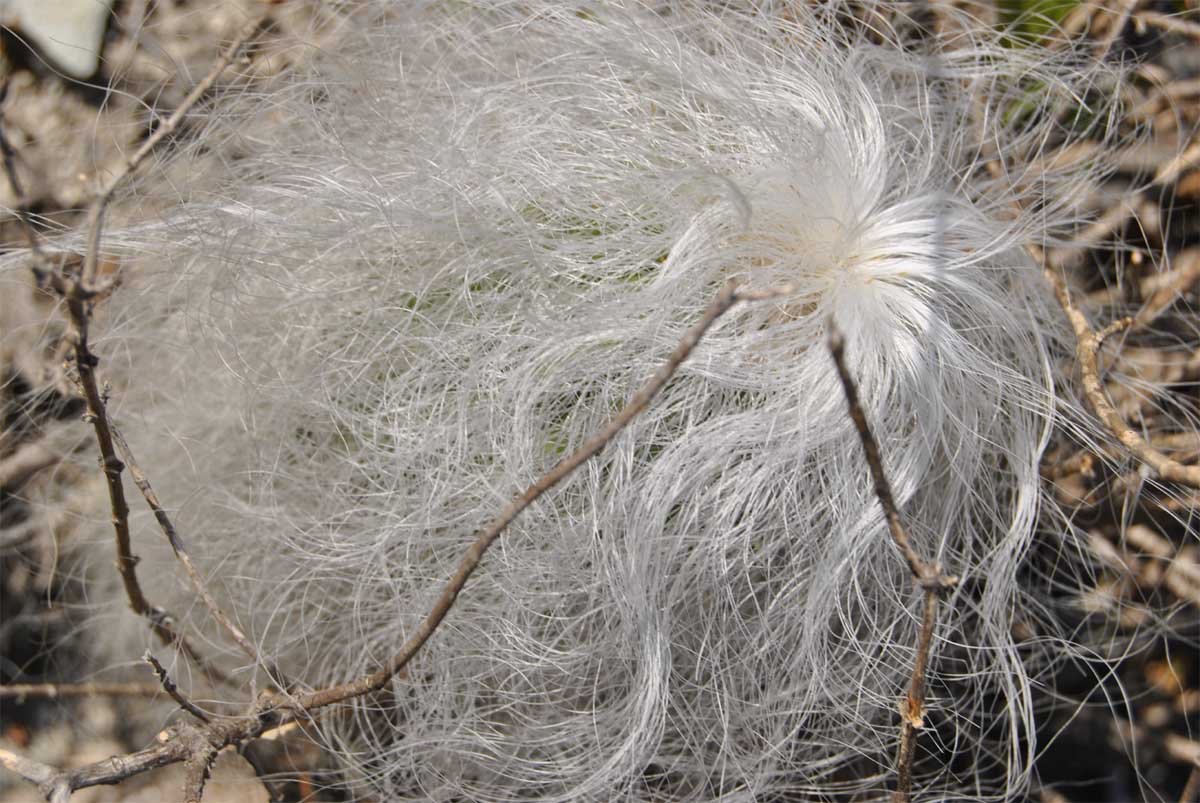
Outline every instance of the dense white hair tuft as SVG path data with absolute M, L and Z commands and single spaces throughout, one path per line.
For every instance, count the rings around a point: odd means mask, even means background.
M 406 677 L 323 726 L 357 779 L 388 800 L 785 800 L 881 793 L 898 737 L 896 705 L 911 672 L 920 607 L 908 569 L 889 539 L 823 338 L 830 316 L 847 335 L 852 369 L 917 548 L 961 578 L 937 629 L 927 731 L 959 758 L 919 763 L 922 788 L 948 799 L 1021 797 L 1033 748 L 1031 687 L 1011 629 L 1026 600 L 1017 576 L 1041 502 L 1037 467 L 1056 404 L 1050 355 L 1060 324 L 1023 241 L 1056 238 L 1072 220 L 1071 192 L 1090 176 L 1088 165 L 985 171 L 983 161 L 1019 155 L 1022 165 L 1071 135 L 1068 109 L 1089 109 L 1094 74 L 1067 56 L 1001 46 L 999 35 L 855 34 L 833 11 L 769 5 L 742 12 L 696 3 L 445 3 L 380 15 L 256 107 L 276 121 L 220 188 L 153 226 L 122 232 L 112 243 L 147 257 L 116 300 L 123 310 L 105 347 L 134 366 L 116 413 L 215 586 L 268 657 L 312 687 L 374 671 L 423 616 L 478 526 L 613 414 L 731 276 L 759 288 L 792 283 L 793 297 L 736 309 L 717 326 L 646 414 L 510 528 Z M 170 572 L 145 571 L 153 599 L 188 600 Z

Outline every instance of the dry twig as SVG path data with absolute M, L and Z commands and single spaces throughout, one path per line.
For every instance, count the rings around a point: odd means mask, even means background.
M 129 471 L 132 479 L 152 511 L 175 556 L 185 568 L 192 586 L 213 618 L 253 662 L 261 665 L 262 661 L 256 649 L 245 635 L 221 609 L 192 560 L 168 515 L 162 506 L 147 477 L 138 465 L 128 444 L 116 426 L 111 426 L 114 443 Z M 282 688 L 278 671 L 273 667 L 269 671 Z
M 1200 40 L 1200 24 L 1174 16 L 1151 10 L 1142 10 L 1133 15 L 1135 20 L 1142 29 L 1147 24 L 1169 31 L 1184 34 Z
M 957 578 L 944 573 L 940 564 L 924 560 L 913 546 L 897 507 L 892 489 L 884 471 L 879 447 L 859 401 L 857 386 L 845 363 L 844 338 L 834 323 L 830 321 L 829 348 L 845 393 L 850 416 L 858 432 L 875 486 L 875 492 L 882 508 L 893 540 L 903 555 L 924 595 L 921 626 L 908 694 L 901 707 L 902 722 L 901 737 L 897 758 L 898 785 L 892 796 L 893 803 L 909 803 L 912 792 L 912 768 L 918 730 L 923 727 L 926 673 L 940 596 L 957 584 Z
M 610 422 L 511 501 L 471 544 L 430 611 L 406 643 L 378 671 L 354 681 L 301 695 L 264 695 L 245 716 L 216 718 L 201 726 L 185 721 L 165 730 L 156 746 L 78 768 L 34 775 L 16 772 L 39 786 L 53 803 L 67 798 L 50 798 L 50 793 L 65 789 L 67 794 L 91 786 L 113 784 L 154 768 L 182 762 L 187 763 L 187 799 L 198 801 L 210 766 L 220 749 L 250 740 L 291 723 L 309 720 L 317 710 L 380 690 L 410 662 L 444 619 L 488 549 L 520 513 L 600 451 L 651 403 L 717 320 L 739 302 L 765 300 L 789 295 L 793 290 L 788 286 L 762 291 L 739 291 L 732 281 L 724 287 L 693 326 L 687 330 L 672 353 Z
M 157 660 L 153 654 L 148 651 L 143 655 L 143 660 L 150 664 L 158 679 L 162 688 L 179 706 L 183 710 L 202 722 L 206 723 L 210 722 L 208 715 L 183 695 L 171 678 L 165 667 Z
M 162 141 L 173 134 L 185 117 L 212 87 L 254 34 L 260 29 L 265 19 L 265 14 L 253 18 L 240 32 L 214 63 L 209 71 L 194 87 L 175 110 L 166 119 L 162 120 L 154 131 L 131 156 L 126 159 L 101 188 L 89 206 L 87 218 L 88 239 L 85 260 L 81 278 L 83 284 L 88 285 L 94 280 L 98 263 L 104 215 L 115 193 Z
M 614 418 L 573 453 L 562 460 L 508 504 L 468 549 L 451 579 L 443 589 L 430 613 L 399 651 L 377 672 L 354 681 L 317 692 L 305 698 L 307 708 L 319 707 L 356 697 L 380 689 L 407 664 L 437 628 L 485 553 L 510 523 L 527 507 L 596 454 L 640 413 L 644 411 L 713 324 L 739 301 L 763 300 L 789 294 L 792 290 L 786 287 L 764 291 L 738 291 L 734 282 L 729 282 L 706 310 L 699 321 L 689 329 L 667 360 Z
M 53 683 L 23 684 L 14 684 L 0 685 L 0 698 L 13 698 L 42 697 L 50 699 L 72 697 L 121 696 L 154 697 L 162 692 L 161 687 L 153 684 L 139 683 L 109 683 L 98 682 L 92 683 L 57 684 Z
M 175 131 L 184 118 L 214 84 L 263 21 L 257 16 L 218 58 L 209 72 L 176 108 L 106 182 L 91 203 L 88 212 L 88 244 L 81 273 L 64 268 L 48 269 L 40 257 L 38 238 L 26 213 L 20 212 L 19 217 L 34 256 L 32 267 L 39 284 L 50 287 L 65 303 L 69 316 L 70 333 L 79 385 L 87 405 L 85 419 L 93 425 L 100 452 L 100 460 L 108 488 L 116 543 L 117 566 L 131 609 L 149 622 L 152 630 L 163 643 L 176 645 L 214 681 L 226 680 L 226 676 L 206 661 L 182 634 L 177 631 L 167 613 L 149 602 L 138 581 L 136 570 L 137 559 L 132 552 L 128 519 L 129 511 L 121 475 L 126 465 L 116 456 L 113 431 L 95 372 L 100 361 L 90 349 L 88 336 L 92 302 L 111 288 L 111 281 L 102 286 L 96 284 L 96 275 L 105 210 L 116 192 L 160 142 Z M 15 152 L 0 130 L 0 150 L 7 175 L 22 209 L 28 204 L 15 170 Z M 206 606 L 212 600 L 206 595 Z
M 1098 363 L 1098 353 L 1106 337 L 1133 324 L 1133 319 L 1120 319 L 1098 333 L 1092 329 L 1085 316 L 1073 303 L 1065 281 L 1056 271 L 1046 268 L 1044 274 L 1052 287 L 1056 298 L 1071 324 L 1076 336 L 1076 358 L 1079 365 L 1084 393 L 1090 407 L 1122 445 L 1149 467 L 1163 480 L 1182 483 L 1200 489 L 1200 466 L 1188 466 L 1171 459 L 1155 448 L 1127 424 L 1105 394 Z
M 219 750 L 209 745 L 185 761 L 184 803 L 202 803 L 203 791 L 211 772 L 212 766 L 218 756 Z

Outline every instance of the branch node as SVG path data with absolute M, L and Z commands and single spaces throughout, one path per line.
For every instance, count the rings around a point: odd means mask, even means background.
M 925 560 L 914 548 L 898 508 L 892 488 L 884 470 L 879 445 L 871 429 L 859 399 L 858 388 L 845 362 L 845 340 L 834 321 L 830 318 L 828 346 L 846 397 L 848 412 L 857 430 L 874 485 L 877 498 L 882 509 L 893 541 L 905 557 L 913 577 L 924 592 L 921 622 L 907 696 L 900 702 L 901 724 L 900 742 L 897 752 L 897 783 L 891 799 L 897 803 L 908 803 L 912 797 L 913 770 L 917 733 L 924 725 L 924 701 L 926 678 L 940 596 L 957 584 L 957 577 L 945 574 L 940 563 Z
M 1177 482 L 1200 489 L 1200 466 L 1184 465 L 1162 453 L 1131 427 L 1108 399 L 1100 374 L 1098 352 L 1105 338 L 1133 325 L 1135 319 L 1120 319 L 1097 333 L 1091 326 L 1086 317 L 1072 301 L 1070 291 L 1063 277 L 1043 263 L 1043 272 L 1053 291 L 1059 305 L 1070 322 L 1076 336 L 1076 360 L 1079 366 L 1084 395 L 1090 407 L 1111 434 L 1136 458 L 1155 473 L 1159 479 L 1170 482 Z M 1042 255 L 1035 249 L 1029 249 L 1037 259 Z
M 905 697 L 900 706 L 900 712 L 904 722 L 913 728 L 918 730 L 924 727 L 925 708 L 922 702 L 909 695 Z
M 1095 346 L 1098 350 L 1107 339 L 1116 334 L 1132 327 L 1137 320 L 1131 316 L 1126 316 L 1112 322 L 1097 334 Z
M 957 586 L 960 578 L 952 575 L 945 574 L 940 564 L 935 563 L 928 567 L 930 571 L 924 572 L 917 578 L 917 583 L 923 590 L 942 595 L 948 592 Z

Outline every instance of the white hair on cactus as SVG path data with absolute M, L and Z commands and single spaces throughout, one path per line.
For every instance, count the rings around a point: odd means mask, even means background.
M 922 764 L 924 784 L 954 799 L 1021 796 L 1033 748 L 1030 686 L 1010 631 L 1023 594 L 1016 576 L 1041 500 L 1037 468 L 1055 404 L 1049 349 L 1059 323 L 1022 240 L 1069 222 L 1069 194 L 1088 168 L 993 178 L 979 169 L 981 140 L 1027 156 L 1064 137 L 1046 108 L 1084 91 L 1089 72 L 986 36 L 939 43 L 936 63 L 896 43 L 872 44 L 822 13 L 761 7 L 751 14 L 687 4 L 597 4 L 584 14 L 556 2 L 433 7 L 380 18 L 261 103 L 281 121 L 208 205 L 195 202 L 155 226 L 119 234 L 121 247 L 151 253 L 114 302 L 123 309 L 105 348 L 128 354 L 133 373 L 116 414 L 222 599 L 288 675 L 315 687 L 372 672 L 413 631 L 478 526 L 614 414 L 731 276 L 758 288 L 793 283 L 794 297 L 737 309 L 716 327 L 652 406 L 606 449 L 512 524 L 431 642 L 387 695 L 357 702 L 355 717 L 324 725 L 357 777 L 389 800 L 761 799 L 849 795 L 882 788 L 898 736 L 895 709 L 912 667 L 920 607 L 908 569 L 890 541 L 823 337 L 830 315 L 844 331 L 863 402 L 918 549 L 962 579 L 939 624 L 927 720 L 974 771 Z M 162 555 L 164 571 L 143 571 L 153 597 L 187 604 Z

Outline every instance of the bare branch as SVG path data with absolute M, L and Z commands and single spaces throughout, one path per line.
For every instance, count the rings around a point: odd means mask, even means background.
M 4 128 L 4 115 L 0 111 L 0 153 L 5 173 L 17 201 L 15 211 L 30 250 L 33 256 L 35 276 L 40 279 L 44 268 L 40 240 L 29 216 L 29 199 L 16 171 L 17 152 L 11 143 Z M 10 84 L 6 78 L 0 85 L 0 106 L 7 98 Z
M 0 685 L 0 698 L 13 698 L 42 697 L 51 699 L 73 697 L 118 696 L 153 697 L 161 693 L 162 689 L 158 685 L 141 683 L 84 683 L 66 684 L 43 683 L 39 684 L 14 684 Z
M 163 690 L 178 704 L 180 708 L 202 722 L 209 723 L 210 719 L 207 714 L 183 695 L 169 675 L 165 667 L 157 660 L 153 654 L 148 651 L 143 655 L 143 660 L 150 664 L 158 678 Z
M 957 584 L 957 578 L 943 573 L 941 565 L 924 560 L 914 548 L 898 510 L 892 489 L 884 471 L 878 443 L 870 428 L 860 402 L 856 384 L 845 363 L 843 336 L 831 319 L 830 324 L 829 346 L 847 401 L 850 416 L 858 432 L 875 486 L 875 492 L 882 508 L 893 540 L 904 556 L 912 573 L 924 592 L 922 620 L 908 694 L 901 706 L 902 726 L 897 758 L 898 785 L 892 796 L 893 803 L 909 803 L 912 792 L 912 768 L 918 731 L 924 726 L 924 705 L 926 674 L 940 596 Z
M 830 321 L 829 349 L 833 357 L 847 400 L 850 415 L 858 432 L 875 486 L 876 495 L 883 509 L 892 538 L 903 554 L 914 576 L 923 587 L 933 586 L 937 590 L 954 586 L 954 579 L 943 576 L 939 566 L 924 561 L 913 547 L 898 510 L 890 484 L 884 472 L 879 446 L 869 426 L 859 400 L 857 386 L 845 363 L 845 340 L 835 324 Z
M 1186 19 L 1154 11 L 1145 10 L 1135 13 L 1134 18 L 1142 29 L 1147 24 L 1166 30 L 1184 34 L 1200 41 L 1200 23 L 1192 22 Z
M 730 281 L 710 304 L 698 322 L 689 328 L 670 355 L 611 421 L 508 504 L 467 550 L 456 571 L 444 587 L 434 605 L 414 634 L 379 671 L 351 682 L 297 696 L 264 695 L 248 716 L 215 719 L 200 727 L 185 722 L 166 730 L 156 746 L 57 774 L 58 782 L 66 784 L 68 792 L 92 786 L 113 784 L 146 771 L 178 762 L 188 762 L 188 794 L 198 801 L 208 769 L 218 750 L 310 718 L 315 710 L 380 690 L 407 665 L 438 628 L 487 550 L 522 511 L 604 448 L 614 437 L 647 408 L 716 321 L 740 301 L 766 300 L 791 294 L 789 285 L 762 291 L 739 291 L 735 283 Z
M 85 303 L 76 298 L 68 297 L 67 302 L 74 339 L 74 360 L 81 388 L 87 405 L 86 420 L 92 424 L 100 451 L 100 461 L 108 489 L 117 553 L 117 569 L 122 581 L 131 610 L 146 620 L 157 637 L 165 644 L 177 646 L 215 682 L 228 679 L 224 674 L 204 660 L 187 639 L 175 629 L 168 614 L 148 601 L 138 581 L 136 570 L 138 559 L 132 552 L 129 524 L 129 510 L 121 477 L 125 464 L 116 456 L 112 432 L 103 398 L 98 386 L 95 368 L 99 361 L 90 351 L 87 339 L 88 314 Z
M 81 275 L 76 278 L 60 270 L 40 276 L 66 301 L 79 385 L 87 404 L 87 419 L 93 426 L 100 451 L 100 459 L 109 492 L 117 555 L 117 566 L 131 609 L 148 621 L 155 634 L 166 644 L 175 644 L 213 680 L 226 680 L 225 675 L 202 659 L 197 651 L 173 626 L 166 612 L 152 605 L 145 596 L 136 574 L 137 559 L 132 552 L 128 519 L 129 511 L 121 475 L 126 465 L 116 456 L 113 432 L 95 373 L 99 360 L 89 349 L 88 334 L 91 312 L 89 301 L 105 289 L 94 286 L 104 211 L 115 192 L 162 140 L 176 129 L 183 118 L 217 79 L 262 21 L 258 16 L 218 59 L 209 73 L 188 95 L 183 102 L 109 179 L 90 205 L 88 216 L 88 246 Z
M 131 477 L 154 514 L 176 557 L 184 567 L 192 585 L 213 618 L 252 661 L 258 664 L 263 663 L 257 651 L 242 631 L 224 614 L 186 550 L 172 522 L 162 506 L 145 474 L 137 463 L 128 444 L 118 429 L 112 424 L 111 429 L 114 442 L 130 473 Z M 277 678 L 279 673 L 272 668 L 270 673 Z
M 467 550 L 457 569 L 442 591 L 429 614 L 399 651 L 377 672 L 354 681 L 299 697 L 299 706 L 309 710 L 356 697 L 382 688 L 412 659 L 431 636 L 454 604 L 457 596 L 478 566 L 483 556 L 510 523 L 526 508 L 604 448 L 607 443 L 648 407 L 652 400 L 692 352 L 710 327 L 740 300 L 763 300 L 782 296 L 792 292 L 789 287 L 740 293 L 732 280 L 721 291 L 705 311 L 700 320 L 689 329 L 666 361 L 634 395 L 620 412 L 576 451 L 562 460 L 508 504 Z
M 149 154 L 166 138 L 174 133 L 184 118 L 214 84 L 262 24 L 266 15 L 260 15 L 251 20 L 217 59 L 208 73 L 201 79 L 169 117 L 161 121 L 155 130 L 132 155 L 128 157 L 108 179 L 90 204 L 87 219 L 88 234 L 86 255 L 80 283 L 85 287 L 90 287 L 95 278 L 98 261 L 104 214 L 115 192 L 138 168 Z
M 18 214 L 33 254 L 33 271 L 39 283 L 51 287 L 66 303 L 78 382 L 87 406 L 86 420 L 93 425 L 109 494 L 116 545 L 118 569 L 131 610 L 148 621 L 152 630 L 165 644 L 174 644 L 215 682 L 229 678 L 202 659 L 193 646 L 174 628 L 167 613 L 149 603 L 138 581 L 129 528 L 129 511 L 121 475 L 126 465 L 116 456 L 114 440 L 118 438 L 110 423 L 95 371 L 100 360 L 90 351 L 88 336 L 92 300 L 106 292 L 113 285 L 98 286 L 96 280 L 104 213 L 115 192 L 164 138 L 169 137 L 218 78 L 262 22 L 261 15 L 242 31 L 180 105 L 110 177 L 93 200 L 88 211 L 88 245 L 80 274 L 63 267 L 49 271 L 42 263 L 39 240 L 26 212 L 28 202 L 15 168 L 16 153 L 0 126 L 0 154 L 7 177 L 18 200 Z M 0 763 L 36 784 L 51 803 L 65 803 L 74 790 L 101 783 L 114 783 L 148 769 L 179 761 L 188 761 L 186 796 L 199 802 L 208 773 L 225 734 L 240 732 L 216 726 L 181 694 L 160 663 L 148 656 L 166 691 L 187 711 L 209 725 L 210 731 L 182 728 L 174 730 L 175 738 L 155 748 L 63 773 L 4 751 L 0 753 Z M 241 637 L 238 644 L 249 643 L 221 614 L 201 583 L 202 596 L 224 627 Z M 147 482 L 145 488 L 157 516 L 162 512 Z M 247 733 L 262 731 L 255 721 L 240 723 Z M 178 543 L 171 528 L 167 535 L 179 555 Z
M 1104 337 L 1130 324 L 1121 320 L 1099 333 L 1092 329 L 1083 313 L 1073 304 L 1066 283 L 1057 272 L 1046 267 L 1044 274 L 1051 285 L 1057 300 L 1071 324 L 1076 336 L 1076 359 L 1079 365 L 1085 398 L 1093 411 L 1125 448 L 1154 471 L 1163 480 L 1177 482 L 1200 489 L 1200 466 L 1188 466 L 1175 461 L 1156 449 L 1126 423 L 1107 397 L 1100 376 L 1098 356 Z
M 159 736 L 159 744 L 121 756 L 115 756 L 61 773 L 72 792 L 88 787 L 100 785 L 114 785 L 129 778 L 154 769 L 187 760 L 199 750 L 207 749 L 211 738 L 218 738 L 227 732 L 221 726 L 227 722 L 219 720 L 202 730 L 190 723 L 182 723 L 166 730 Z

